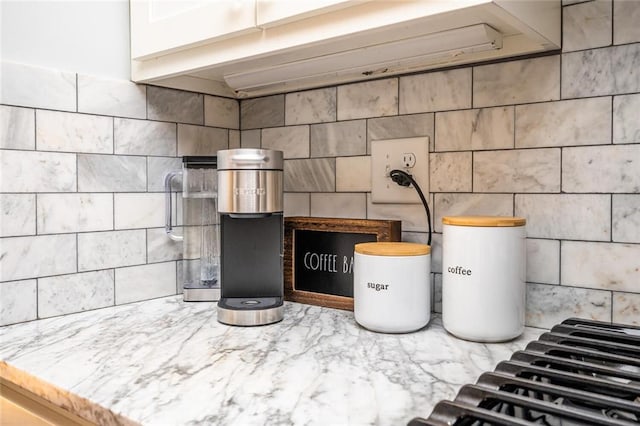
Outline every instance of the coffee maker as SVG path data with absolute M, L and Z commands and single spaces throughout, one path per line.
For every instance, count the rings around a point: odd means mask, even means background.
M 218 320 L 223 324 L 245 326 L 265 325 L 282 320 L 284 312 L 283 263 L 283 155 L 281 151 L 258 149 L 231 149 L 218 152 L 218 203 L 220 218 L 221 297 L 218 303 Z
M 165 213 L 165 229 L 168 237 L 175 241 L 182 241 L 183 252 L 179 268 L 182 279 L 184 301 L 218 301 L 220 297 L 219 245 L 219 223 L 217 209 L 217 158 L 213 156 L 185 156 L 182 160 L 182 169 L 169 172 L 165 177 L 166 208 Z M 172 193 L 175 188 L 174 181 L 181 178 L 182 202 L 176 209 L 179 213 L 181 233 L 177 234 L 172 222 L 173 210 Z

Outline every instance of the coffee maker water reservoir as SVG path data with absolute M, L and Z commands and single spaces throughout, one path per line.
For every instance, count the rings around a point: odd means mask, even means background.
M 182 170 L 169 172 L 165 177 L 166 210 L 165 219 L 165 227 L 168 237 L 175 241 L 183 241 L 183 253 L 181 265 L 183 281 L 183 296 L 185 301 L 218 301 L 220 297 L 219 222 L 217 208 L 217 160 L 215 156 L 184 156 Z M 182 203 L 178 216 L 182 217 L 181 223 L 182 235 L 177 235 L 172 225 L 173 208 L 172 203 L 172 186 L 173 180 L 182 177 Z

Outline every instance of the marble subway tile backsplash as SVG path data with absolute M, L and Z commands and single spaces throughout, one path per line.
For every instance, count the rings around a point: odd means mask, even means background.
M 115 284 L 116 304 L 127 303 L 172 295 L 176 292 L 177 267 L 175 262 L 166 262 L 123 268 L 119 268 L 115 270 Z M 146 282 L 148 285 L 140 285 L 141 282 Z M 148 277 L 155 277 L 149 281 Z
M 113 154 L 113 118 L 100 116 L 41 110 L 37 110 L 36 115 L 36 149 L 44 151 L 79 152 Z
M 177 143 L 178 156 L 210 156 L 215 155 L 218 150 L 228 148 L 228 130 L 219 128 L 201 126 L 178 124 Z
M 560 284 L 560 242 L 557 240 L 538 239 L 528 238 L 526 247 L 527 253 L 527 260 L 526 281 L 529 282 L 555 284 Z
M 607 290 L 631 292 L 637 289 L 639 272 L 637 267 L 638 259 L 640 259 L 640 245 L 615 244 L 592 242 L 563 241 L 561 245 L 561 281 L 561 285 L 584 287 Z
M 640 193 L 640 145 L 635 145 L 618 145 L 594 147 L 584 147 L 568 148 L 563 151 L 562 163 L 562 188 L 564 192 L 583 193 Z
M 113 195 L 104 193 L 71 193 L 67 194 L 37 194 L 37 224 L 38 234 L 48 234 L 113 230 Z
M 26 108 L 15 107 L 0 105 L 0 149 L 12 149 L 31 150 L 35 149 L 35 110 Z
M 612 292 L 543 284 L 527 283 L 527 302 L 526 323 L 531 326 L 546 328 L 550 328 L 555 325 L 570 317 L 579 317 L 602 321 L 612 321 Z
M 98 155 L 91 155 L 79 154 L 77 162 L 78 174 L 78 190 L 82 192 L 122 192 L 145 191 L 147 186 L 146 177 L 146 161 L 144 157 L 136 156 Z
M 78 92 L 78 112 L 111 116 L 145 119 L 147 114 L 146 95 L 146 86 L 136 84 L 128 81 L 108 79 L 89 75 L 80 74 L 77 76 Z
M 367 194 L 367 219 L 375 219 L 398 220 L 402 221 L 402 231 L 427 232 L 427 221 L 424 208 L 421 204 L 373 204 L 370 194 Z M 430 202 L 431 206 L 434 203 Z
M 302 92 L 298 92 L 286 94 L 285 99 L 285 124 L 288 126 L 293 125 L 318 123 L 336 121 L 337 110 L 336 107 L 336 97 L 337 89 L 333 87 Z
M 164 214 L 165 202 L 165 193 L 118 193 L 114 195 L 113 205 L 114 223 L 116 229 L 131 229 L 150 228 L 164 226 L 165 220 Z
M 340 157 L 336 158 L 336 192 L 371 192 L 371 160 L 370 156 L 357 156 L 355 157 Z
M 310 150 L 310 131 L 309 126 L 305 125 L 296 126 L 280 127 L 263 129 L 261 137 L 261 147 L 267 149 L 282 150 L 285 159 L 294 158 L 309 158 Z
M 78 234 L 78 271 L 87 271 L 119 267 L 133 265 L 138 265 L 146 263 L 146 231 L 141 230 L 86 233 Z
M 239 129 L 239 121 L 240 115 L 239 108 L 239 104 L 236 100 L 212 96 L 205 95 L 204 100 L 204 125 L 209 126 L 218 127 L 228 129 Z
M 67 111 L 77 111 L 77 97 L 76 74 L 68 72 L 54 70 L 10 62 L 2 61 L 0 72 L 0 104 Z
M 289 160 L 284 160 L 284 191 L 289 192 L 335 192 L 335 159 L 323 158 L 319 159 Z
M 466 151 L 506 149 L 514 148 L 514 107 L 505 107 L 487 108 L 436 113 L 436 151 Z
M 613 17 L 615 22 L 613 36 L 613 41 L 616 45 L 629 43 L 640 42 L 640 26 L 638 26 L 638 22 L 640 22 L 640 9 L 634 1 L 630 1 L 618 0 L 613 3 Z
M 114 305 L 114 269 L 106 270 L 42 278 L 38 280 L 38 315 L 43 318 L 105 307 Z
M 175 170 L 180 170 L 182 166 L 182 161 L 180 158 L 170 157 L 147 157 L 147 191 L 152 192 L 164 192 L 164 176 L 169 172 Z
M 583 145 L 600 145 L 610 143 L 612 123 L 611 116 L 611 97 L 603 97 L 599 98 L 592 98 L 539 103 L 516 106 L 515 111 L 515 144 L 516 148 L 553 147 Z
M 168 238 L 164 227 L 160 228 L 147 229 L 147 261 L 150 263 L 156 263 L 182 259 L 183 247 L 181 242 L 174 241 Z
M 563 55 L 562 66 L 562 98 L 568 98 L 613 95 L 640 92 L 640 43 L 568 53 Z
M 612 39 L 612 15 L 613 13 L 611 0 L 597 0 L 579 4 L 565 9 L 563 15 L 563 44 L 562 48 L 563 52 L 567 52 L 611 45 Z
M 610 225 L 611 221 L 611 196 L 602 194 L 515 194 L 515 215 L 527 218 L 526 228 L 528 237 L 574 240 L 601 241 L 609 241 L 611 237 Z M 579 212 L 579 219 L 575 218 Z
M 52 315 L 180 293 L 183 268 L 197 266 L 189 247 L 184 258 L 181 244 L 167 239 L 163 227 L 163 178 L 167 171 L 180 169 L 182 155 L 211 155 L 226 147 L 272 148 L 284 150 L 284 215 L 323 216 L 402 220 L 403 241 L 427 242 L 427 219 L 421 204 L 374 204 L 371 200 L 371 140 L 429 137 L 429 200 L 434 231 L 432 247 L 433 310 L 442 312 L 442 217 L 458 215 L 515 215 L 527 218 L 527 325 L 547 328 L 571 316 L 639 324 L 640 320 L 640 118 L 640 2 L 619 0 L 567 1 L 563 2 L 563 51 L 544 56 L 457 67 L 241 100 L 231 99 L 3 63 L 0 126 L 1 199 L 0 325 Z M 96 272 L 103 279 L 103 287 L 76 288 L 80 279 Z M 76 292 L 79 300 L 97 299 L 96 304 L 64 304 Z M 113 132 L 99 130 L 101 122 L 112 122 Z M 113 297 L 100 293 L 111 285 Z
M 284 194 L 284 216 L 310 216 L 310 194 L 306 193 L 294 193 L 290 192 Z
M 0 282 L 77 272 L 77 253 L 76 236 L 72 234 L 63 234 L 61 235 L 51 235 L 16 237 L 3 238 L 0 250 Z
M 36 231 L 36 194 L 0 194 L 0 237 L 35 235 Z
M 640 143 L 640 94 L 615 96 L 613 102 L 613 143 Z
M 182 169 L 181 155 L 215 155 L 219 149 L 227 149 L 232 141 L 240 146 L 239 117 L 240 106 L 237 100 L 136 84 L 87 75 L 3 63 L 0 115 L 0 294 L 0 326 L 174 294 L 182 292 L 177 280 L 177 266 L 183 256 L 183 244 L 169 240 L 164 229 L 164 177 L 168 171 Z
M 438 193 L 434 195 L 433 212 L 435 232 L 442 232 L 442 217 L 449 216 L 484 215 L 513 216 L 514 204 L 513 195 L 508 194 L 457 193 Z
M 337 116 L 338 120 L 351 120 L 370 117 L 376 117 L 393 115 L 397 115 L 398 111 L 398 79 L 377 80 L 369 82 L 351 84 L 338 86 L 337 91 Z
M 612 198 L 612 240 L 615 242 L 640 243 L 640 194 L 614 194 Z
M 312 157 L 327 157 L 350 156 L 362 155 L 366 154 L 366 120 L 355 120 L 333 123 L 316 124 L 311 126 L 310 137 L 310 152 Z
M 430 156 L 430 192 L 471 192 L 472 188 L 472 152 L 449 152 L 447 153 L 432 153 Z
M 2 292 L 2 303 L 0 303 L 0 325 L 10 324 L 29 321 L 37 319 L 37 305 L 35 302 L 37 299 L 37 280 L 32 279 L 30 280 L 12 281 L 0 283 L 0 287 Z
M 366 194 L 360 193 L 312 193 L 310 196 L 310 215 L 314 217 L 332 217 L 355 218 L 362 218 L 366 216 L 367 204 Z
M 423 114 L 415 114 L 375 118 L 367 120 L 367 154 L 370 154 L 370 142 L 373 140 L 379 140 L 418 137 L 428 136 L 430 140 L 430 150 L 433 151 L 434 141 L 434 113 L 425 113 Z
M 637 325 L 640 325 L 640 294 L 634 293 L 617 293 L 613 292 L 613 304 L 612 308 L 613 312 L 613 316 L 612 320 L 613 322 Z
M 165 121 L 200 125 L 204 124 L 204 95 L 159 87 L 147 86 L 147 118 L 152 120 Z
M 124 155 L 146 155 L 169 156 L 176 156 L 176 148 L 177 127 L 175 123 L 161 122 L 142 120 L 114 118 L 114 153 Z
M 266 97 L 246 100 L 240 103 L 240 128 L 244 130 L 249 129 L 256 129 L 268 127 L 275 127 L 284 126 L 285 122 L 285 95 L 275 95 Z
M 547 57 L 514 61 L 474 67 L 473 82 L 473 107 L 479 107 L 516 104 L 556 100 L 560 98 L 560 57 L 556 55 Z
M 474 153 L 473 162 L 473 189 L 478 192 L 545 193 L 554 193 L 560 191 L 560 149 L 547 148 L 549 149 L 490 151 Z
M 0 193 L 45 192 L 75 192 L 77 188 L 76 154 L 47 152 L 2 150 L 0 154 Z
M 399 78 L 399 114 L 405 114 L 471 108 L 471 96 L 472 78 L 471 67 L 457 70 L 436 72 L 403 77 Z

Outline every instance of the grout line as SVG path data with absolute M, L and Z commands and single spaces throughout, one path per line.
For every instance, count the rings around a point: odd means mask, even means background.
M 40 279 L 38 278 L 35 279 L 36 283 L 36 319 L 40 319 L 40 315 L 39 296 L 39 283 Z
M 34 197 L 34 206 L 35 212 L 34 210 L 35 222 L 35 236 L 39 235 L 38 234 L 38 193 L 33 193 Z
M 77 233 L 75 234 L 76 240 L 76 272 L 74 273 L 78 273 L 79 271 L 79 234 Z
M 615 46 L 615 30 L 614 25 L 615 27 L 616 22 L 614 18 L 615 7 L 614 6 L 614 1 L 611 1 L 611 42 L 609 46 Z
M 559 241 L 558 258 L 558 286 L 562 286 L 562 252 L 563 240 L 557 240 Z
M 612 243 L 614 242 L 613 237 L 613 220 L 614 222 L 613 215 L 613 194 L 609 194 L 610 196 L 610 200 L 609 198 L 610 204 L 610 229 L 609 227 L 610 233 L 610 241 L 608 241 Z

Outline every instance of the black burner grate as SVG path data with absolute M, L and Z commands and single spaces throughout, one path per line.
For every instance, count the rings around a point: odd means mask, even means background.
M 510 361 L 501 362 L 493 372 L 483 374 L 475 384 L 463 386 L 454 401 L 441 401 L 436 406 L 428 419 L 416 418 L 409 422 L 410 426 L 429 425 L 433 426 L 454 425 L 476 426 L 499 425 L 537 425 L 560 426 L 597 425 L 640 425 L 640 327 L 627 326 L 579 319 L 569 319 L 540 336 L 539 340 L 529 343 L 525 349 L 514 353 Z

